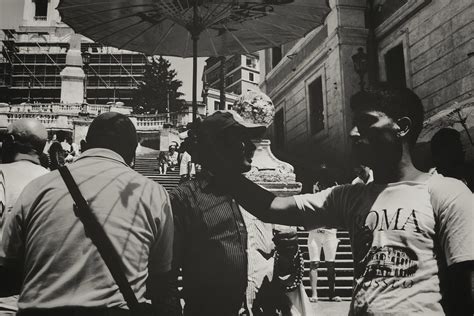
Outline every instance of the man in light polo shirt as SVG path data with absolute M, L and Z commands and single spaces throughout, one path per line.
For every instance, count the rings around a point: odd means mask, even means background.
M 2 164 L 0 164 L 0 246 L 1 244 L 1 235 L 6 218 L 10 215 L 12 209 L 18 197 L 27 184 L 34 179 L 49 172 L 40 163 L 40 155 L 41 155 L 47 140 L 47 133 L 46 129 L 41 122 L 35 119 L 20 119 L 10 124 L 7 128 L 7 132 L 3 140 L 2 147 Z M 17 310 L 17 305 L 18 295 L 6 297 L 0 297 L 0 315 L 14 315 Z
M 3 238 L 4 244 L 0 252 L 0 288 L 5 295 L 17 284 L 22 284 L 19 300 L 19 315 L 129 315 L 126 303 L 118 287 L 92 241 L 86 236 L 82 222 L 75 216 L 73 208 L 74 202 L 57 170 L 35 180 L 26 187 L 12 211 L 11 220 L 6 223 Z M 132 122 L 122 114 L 110 112 L 98 116 L 91 124 L 86 138 L 87 149 L 78 160 L 68 167 L 81 192 L 122 259 L 126 276 L 139 302 L 144 303 L 150 298 L 156 312 L 160 312 L 161 287 L 164 274 L 170 269 L 172 256 L 173 222 L 168 195 L 163 187 L 139 174 L 129 167 L 134 158 L 137 141 L 136 131 Z

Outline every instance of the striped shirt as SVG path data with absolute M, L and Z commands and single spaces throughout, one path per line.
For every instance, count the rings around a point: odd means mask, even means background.
M 197 178 L 183 183 L 171 192 L 170 196 L 175 222 L 175 242 L 173 264 L 175 272 L 182 267 L 185 308 L 185 314 L 190 315 L 211 311 L 220 315 L 236 315 L 244 299 L 247 282 L 247 231 L 239 207 L 231 196 L 221 192 L 209 174 L 202 172 Z

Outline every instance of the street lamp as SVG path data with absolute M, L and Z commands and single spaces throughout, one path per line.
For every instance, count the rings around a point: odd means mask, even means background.
M 208 97 L 209 85 L 206 80 L 203 84 L 203 91 L 202 95 L 203 101 L 205 105 L 206 112 L 205 113 L 206 117 L 207 117 L 209 113 L 208 110 Z
M 91 55 L 88 51 L 86 51 L 82 53 L 82 59 L 84 67 L 84 75 L 85 73 L 84 82 L 84 103 L 87 104 L 87 70 L 90 63 Z
M 33 75 L 30 74 L 28 81 L 28 97 L 27 102 L 30 103 L 31 101 L 31 89 L 34 83 L 33 79 Z
M 368 64 L 368 57 L 363 48 L 359 47 L 357 53 L 352 56 L 352 59 L 354 67 L 355 72 L 359 75 L 360 80 L 359 85 L 360 83 L 360 90 L 363 91 L 364 89 L 364 77 L 367 72 Z

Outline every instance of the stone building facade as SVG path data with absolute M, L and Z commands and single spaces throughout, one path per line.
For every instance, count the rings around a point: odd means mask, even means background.
M 313 175 L 320 163 L 325 162 L 334 170 L 338 181 L 350 180 L 352 170 L 350 156 L 351 148 L 348 135 L 352 125 L 350 97 L 360 89 L 360 78 L 355 70 L 353 58 L 362 49 L 368 56 L 369 65 L 368 73 L 373 81 L 386 81 L 413 89 L 422 99 L 428 116 L 453 103 L 468 98 L 473 93 L 473 20 L 474 12 L 472 1 L 466 0 L 449 1 L 443 0 L 376 0 L 370 1 L 350 0 L 329 0 L 331 10 L 323 26 L 313 31 L 301 40 L 267 50 L 260 54 L 261 72 L 261 89 L 271 97 L 277 109 L 276 118 L 269 132 L 275 153 L 295 166 L 297 174 Z M 363 75 L 364 82 L 368 82 L 368 75 Z

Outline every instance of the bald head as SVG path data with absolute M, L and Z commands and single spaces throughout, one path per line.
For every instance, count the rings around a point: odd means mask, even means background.
M 136 131 L 135 127 L 129 118 L 122 114 L 114 112 L 107 112 L 96 117 L 90 125 L 86 138 L 87 148 L 104 148 L 112 150 L 119 154 L 124 158 L 125 162 L 130 164 L 133 160 L 136 148 L 138 144 Z
M 47 131 L 43 124 L 38 119 L 20 119 L 10 124 L 7 128 L 7 137 L 4 141 L 3 150 L 3 157 L 7 156 L 14 157 L 17 153 L 30 154 L 40 154 L 43 150 L 48 136 Z

